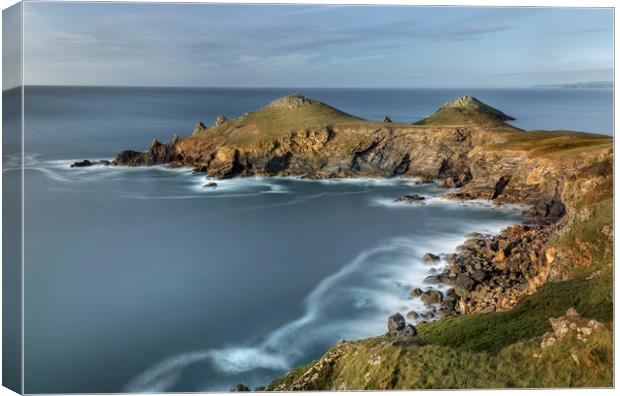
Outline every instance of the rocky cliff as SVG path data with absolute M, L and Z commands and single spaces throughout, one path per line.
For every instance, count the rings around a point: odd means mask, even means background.
M 298 94 L 281 98 L 256 111 L 231 119 L 221 116 L 212 127 L 199 122 L 191 135 L 183 139 L 175 136 L 167 145 L 154 140 L 146 152 L 122 151 L 112 164 L 134 166 L 157 164 L 188 167 L 216 178 L 257 175 L 274 176 L 294 175 L 308 178 L 416 176 L 424 180 L 437 179 L 448 189 L 444 197 L 456 199 L 484 199 L 528 204 L 529 224 L 515 225 L 497 235 L 474 235 L 449 258 L 450 270 L 435 276 L 437 281 L 453 286 L 445 295 L 436 290 L 421 291 L 412 295 L 429 300 L 429 312 L 409 313 L 417 320 L 416 343 L 404 336 L 384 337 L 338 345 L 318 361 L 290 373 L 270 386 L 273 390 L 326 389 L 380 389 L 430 387 L 467 387 L 611 385 L 611 289 L 613 230 L 611 211 L 613 204 L 613 139 L 606 136 L 568 131 L 523 131 L 505 123 L 513 118 L 469 95 L 443 105 L 436 113 L 414 125 L 364 120 Z M 544 352 L 537 346 L 545 333 L 550 331 L 549 318 L 561 316 L 570 308 L 576 308 L 585 318 L 600 321 L 594 339 L 564 340 Z M 521 380 L 502 368 L 516 358 L 524 364 L 513 367 L 527 374 Z M 475 376 L 481 374 L 468 361 L 478 362 L 487 375 L 474 380 L 454 371 L 458 369 Z M 429 323 L 418 318 L 444 318 Z M 548 377 L 555 370 L 563 370 L 562 375 Z
M 537 204 L 541 212 L 557 211 L 562 192 L 563 181 L 575 174 L 591 157 L 603 155 L 612 148 L 612 140 L 605 136 L 562 131 L 526 133 L 505 123 L 511 117 L 469 96 L 462 97 L 441 107 L 436 113 L 414 125 L 367 121 L 345 113 L 323 103 L 297 94 L 278 99 L 258 110 L 229 120 L 222 116 L 210 128 L 199 122 L 191 135 L 183 139 L 176 137 L 168 145 L 153 140 L 147 152 L 123 151 L 117 155 L 114 164 L 134 166 L 166 163 L 172 166 L 188 166 L 217 178 L 258 175 L 271 176 L 301 176 L 309 178 L 350 177 L 389 177 L 398 176 L 443 179 L 447 187 L 462 187 L 466 196 Z

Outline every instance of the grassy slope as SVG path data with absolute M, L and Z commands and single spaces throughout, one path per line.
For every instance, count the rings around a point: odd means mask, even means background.
M 289 134 L 292 131 L 302 129 L 318 129 L 330 126 L 346 124 L 352 126 L 364 127 L 369 126 L 380 126 L 382 123 L 365 120 L 343 112 L 319 102 L 314 102 L 307 106 L 292 109 L 270 106 L 266 106 L 256 111 L 239 118 L 234 119 L 220 126 L 208 128 L 203 133 L 206 137 L 210 134 L 230 133 L 228 143 L 241 147 L 253 145 L 257 143 L 270 141 Z
M 334 347 L 348 349 L 329 370 L 323 370 L 317 381 L 311 382 L 310 389 L 385 389 L 446 388 L 543 387 L 608 387 L 613 385 L 613 293 L 612 244 L 603 232 L 606 227 L 613 229 L 613 188 L 612 163 L 607 160 L 594 159 L 577 177 L 584 179 L 606 175 L 606 182 L 583 197 L 575 208 L 590 208 L 593 214 L 588 220 L 575 222 L 553 242 L 562 250 L 570 253 L 577 240 L 588 245 L 588 265 L 575 265 L 568 256 L 569 280 L 549 283 L 541 287 L 538 292 L 523 299 L 516 308 L 510 311 L 486 314 L 482 313 L 445 319 L 419 326 L 420 335 L 427 345 L 419 346 L 407 341 L 377 337 Z M 572 155 L 579 153 L 595 154 L 591 158 L 598 158 L 598 154 L 612 148 L 613 141 L 610 137 L 566 131 L 538 132 L 516 134 L 500 148 L 526 150 L 536 154 Z M 562 316 L 572 306 L 585 318 L 598 320 L 606 324 L 606 330 L 596 333 L 586 344 L 567 337 L 546 350 L 539 357 L 541 336 L 550 329 L 549 318 Z M 293 384 L 313 363 L 295 370 L 270 385 L 271 390 L 281 383 Z M 600 271 L 600 276 L 590 280 L 585 279 L 595 271 Z M 381 364 L 375 365 L 370 362 L 381 357 Z
M 507 142 L 498 145 L 488 146 L 488 150 L 518 150 L 527 151 L 531 157 L 535 157 L 553 155 L 574 155 L 584 151 L 589 151 L 592 149 L 607 149 L 613 147 L 613 139 L 609 136 L 579 132 L 571 131 L 544 131 L 538 130 L 525 133 L 518 133 L 507 135 Z
M 613 303 L 611 257 L 603 251 L 594 254 L 591 266 L 574 268 L 571 280 L 545 285 L 535 294 L 524 299 L 513 311 L 488 314 L 477 314 L 447 319 L 420 326 L 419 332 L 428 345 L 420 346 L 401 340 L 397 341 L 379 337 L 333 348 L 350 348 L 332 368 L 321 372 L 308 388 L 313 389 L 339 388 L 344 383 L 348 389 L 529 387 L 610 386 L 612 382 L 612 332 L 610 328 L 595 336 L 588 344 L 578 344 L 573 340 L 565 339 L 545 351 L 541 359 L 533 356 L 539 352 L 540 337 L 550 329 L 549 318 L 563 315 L 569 307 L 575 307 L 580 314 L 606 323 L 611 327 Z M 532 156 L 595 154 L 613 148 L 613 140 L 606 136 L 566 131 L 535 131 L 524 133 L 483 112 L 454 109 L 444 109 L 415 124 L 436 126 L 482 124 L 507 133 L 505 142 L 485 149 L 526 151 Z M 293 130 L 331 126 L 358 127 L 382 127 L 383 123 L 364 120 L 315 102 L 307 107 L 293 109 L 266 107 L 217 127 L 208 128 L 203 134 L 228 133 L 228 142 L 239 146 L 252 145 L 262 141 L 269 141 L 288 134 Z M 556 243 L 564 246 L 572 244 L 576 239 L 595 244 L 602 226 L 611 224 L 613 203 L 610 186 L 582 204 L 593 207 L 595 214 L 591 220 L 577 224 Z M 271 390 L 281 383 L 291 384 L 311 367 L 312 363 L 293 371 L 270 385 Z M 594 270 L 602 270 L 602 276 L 589 281 L 584 279 Z M 371 365 L 371 356 L 380 356 L 381 364 Z M 389 124 L 397 129 L 406 125 Z M 595 171 L 601 166 L 593 163 Z

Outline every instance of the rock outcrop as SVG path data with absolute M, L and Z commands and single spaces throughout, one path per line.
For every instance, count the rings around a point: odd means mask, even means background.
M 591 319 L 589 320 L 581 317 L 573 307 L 566 311 L 566 315 L 556 318 L 550 318 L 549 321 L 553 330 L 544 334 L 540 346 L 543 350 L 551 346 L 560 340 L 572 334 L 578 341 L 585 342 L 594 332 L 603 328 L 604 324 L 596 320 Z
M 399 202 L 410 203 L 424 201 L 425 199 L 424 197 L 417 194 L 407 194 L 399 197 L 394 200 L 394 202 Z

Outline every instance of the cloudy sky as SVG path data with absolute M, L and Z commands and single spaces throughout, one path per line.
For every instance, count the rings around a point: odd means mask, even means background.
M 25 3 L 24 42 L 25 60 L 24 77 L 26 84 L 178 86 L 340 87 L 511 87 L 613 79 L 613 18 L 611 9 L 481 8 L 440 8 L 369 6 L 309 6 L 168 4 L 117 4 Z

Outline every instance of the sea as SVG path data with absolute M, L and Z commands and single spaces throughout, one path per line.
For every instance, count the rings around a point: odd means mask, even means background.
M 437 198 L 444 191 L 435 184 L 418 185 L 412 179 L 350 179 L 311 181 L 294 178 L 236 178 L 220 181 L 215 189 L 202 188 L 209 179 L 188 169 L 107 167 L 69 168 L 72 162 L 83 159 L 110 159 L 122 149 L 145 150 L 153 137 L 166 142 L 175 134 L 189 135 L 197 121 L 212 124 L 219 113 L 231 118 L 256 109 L 277 98 L 297 92 L 363 118 L 411 123 L 431 114 L 446 101 L 468 94 L 517 118 L 512 124 L 525 130 L 574 130 L 613 135 L 613 90 L 604 89 L 294 89 L 81 87 L 27 86 L 24 98 L 24 298 L 25 392 L 30 393 L 78 393 L 227 391 L 240 382 L 252 388 L 266 385 L 293 368 L 317 358 L 337 342 L 385 334 L 388 315 L 425 309 L 420 300 L 409 296 L 410 289 L 438 287 L 423 280 L 446 267 L 445 258 L 472 232 L 492 233 L 522 220 L 522 206 L 494 206 L 482 201 L 459 203 Z M 6 195 L 21 171 L 15 143 L 5 138 L 2 169 Z M 19 90 L 3 91 L 5 126 L 18 122 Z M 417 204 L 393 203 L 394 198 L 413 192 L 427 199 Z M 428 252 L 444 255 L 439 263 L 427 264 L 421 257 Z

